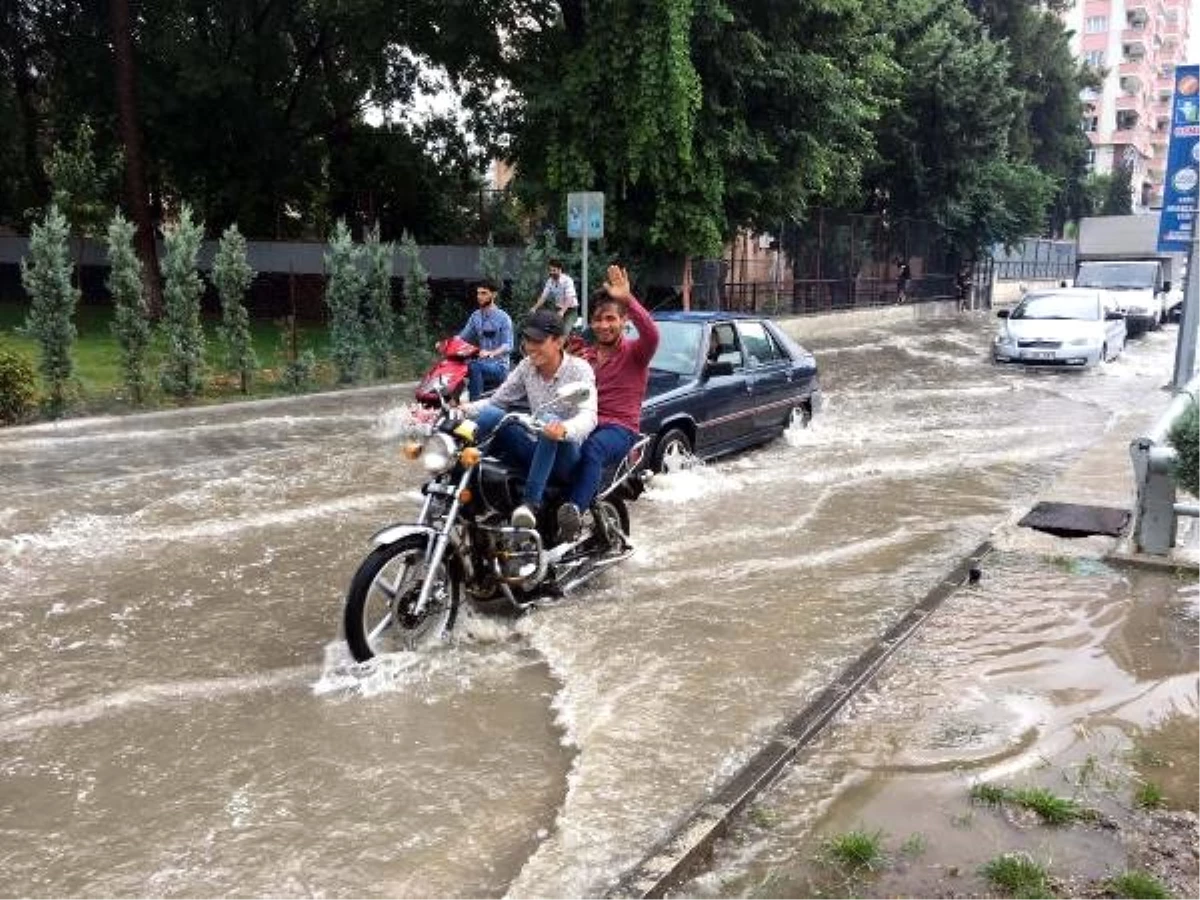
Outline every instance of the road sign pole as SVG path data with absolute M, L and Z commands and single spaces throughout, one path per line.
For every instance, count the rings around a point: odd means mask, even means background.
M 1200 277 L 1196 270 L 1197 263 L 1197 241 L 1200 237 L 1200 233 L 1193 232 L 1188 259 L 1184 290 L 1184 300 L 1181 309 L 1172 386 L 1175 391 L 1182 391 L 1190 381 L 1196 371 L 1197 333 L 1200 329 Z
M 580 308 L 580 321 L 582 326 L 586 328 L 588 321 L 588 296 L 589 246 L 588 221 L 590 214 L 589 206 L 586 201 L 583 206 L 582 231 L 582 263 L 581 282 L 582 292 L 579 298 Z

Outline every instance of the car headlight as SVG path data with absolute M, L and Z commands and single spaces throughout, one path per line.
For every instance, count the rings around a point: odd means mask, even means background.
M 1010 346 L 1016 343 L 1011 334 L 1007 332 L 1000 332 L 995 335 L 993 343 L 997 346 Z
M 425 441 L 422 452 L 422 460 L 424 468 L 431 474 L 440 474 L 451 468 L 457 457 L 455 442 L 447 435 L 439 432 L 430 435 Z

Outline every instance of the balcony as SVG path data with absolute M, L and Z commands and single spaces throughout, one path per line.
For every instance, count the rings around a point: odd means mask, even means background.
M 1120 79 L 1131 78 L 1136 78 L 1140 84 L 1150 84 L 1153 75 L 1149 66 L 1144 57 L 1122 61 L 1118 69 Z
M 1127 30 L 1122 33 L 1122 53 L 1124 59 L 1132 60 L 1144 58 L 1149 46 L 1145 32 L 1136 30 Z
M 1146 3 L 1142 0 L 1135 0 L 1126 7 L 1126 20 L 1129 25 L 1133 27 L 1143 27 L 1149 20 L 1149 12 Z

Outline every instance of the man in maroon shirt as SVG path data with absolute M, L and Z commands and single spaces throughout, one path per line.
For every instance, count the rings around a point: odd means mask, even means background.
M 608 266 L 605 285 L 592 296 L 590 322 L 594 341 L 579 353 L 594 368 L 598 393 L 598 425 L 582 444 L 567 502 L 558 511 L 559 542 L 573 540 L 579 533 L 581 511 L 589 507 L 599 489 L 604 468 L 617 462 L 629 452 L 639 435 L 641 409 L 649 374 L 649 364 L 659 344 L 659 331 L 651 316 L 632 294 L 627 273 L 621 266 Z M 638 336 L 634 339 L 625 334 L 626 322 L 634 323 Z

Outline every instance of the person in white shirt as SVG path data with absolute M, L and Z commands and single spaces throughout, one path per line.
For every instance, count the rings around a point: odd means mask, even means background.
M 578 313 L 578 300 L 573 279 L 563 271 L 563 265 L 560 259 L 555 258 L 548 261 L 548 276 L 540 296 L 531 309 L 531 312 L 540 308 L 545 303 L 549 302 L 563 321 L 563 334 L 569 334 Z
M 511 522 L 515 527 L 530 528 L 535 527 L 547 483 L 552 477 L 564 484 L 569 480 L 580 455 L 580 446 L 597 424 L 597 401 L 594 372 L 590 364 L 577 357 L 565 353 L 561 320 L 553 310 L 532 311 L 522 328 L 522 344 L 526 355 L 489 398 L 464 405 L 462 413 L 478 422 L 480 438 L 490 434 L 497 426 L 509 406 L 522 401 L 535 410 L 550 402 L 565 385 L 580 381 L 594 387 L 586 398 L 568 406 L 563 417 L 547 422 L 536 437 L 517 424 L 509 424 L 497 433 L 491 447 L 492 453 L 509 464 L 527 469 L 522 504 L 512 514 Z

